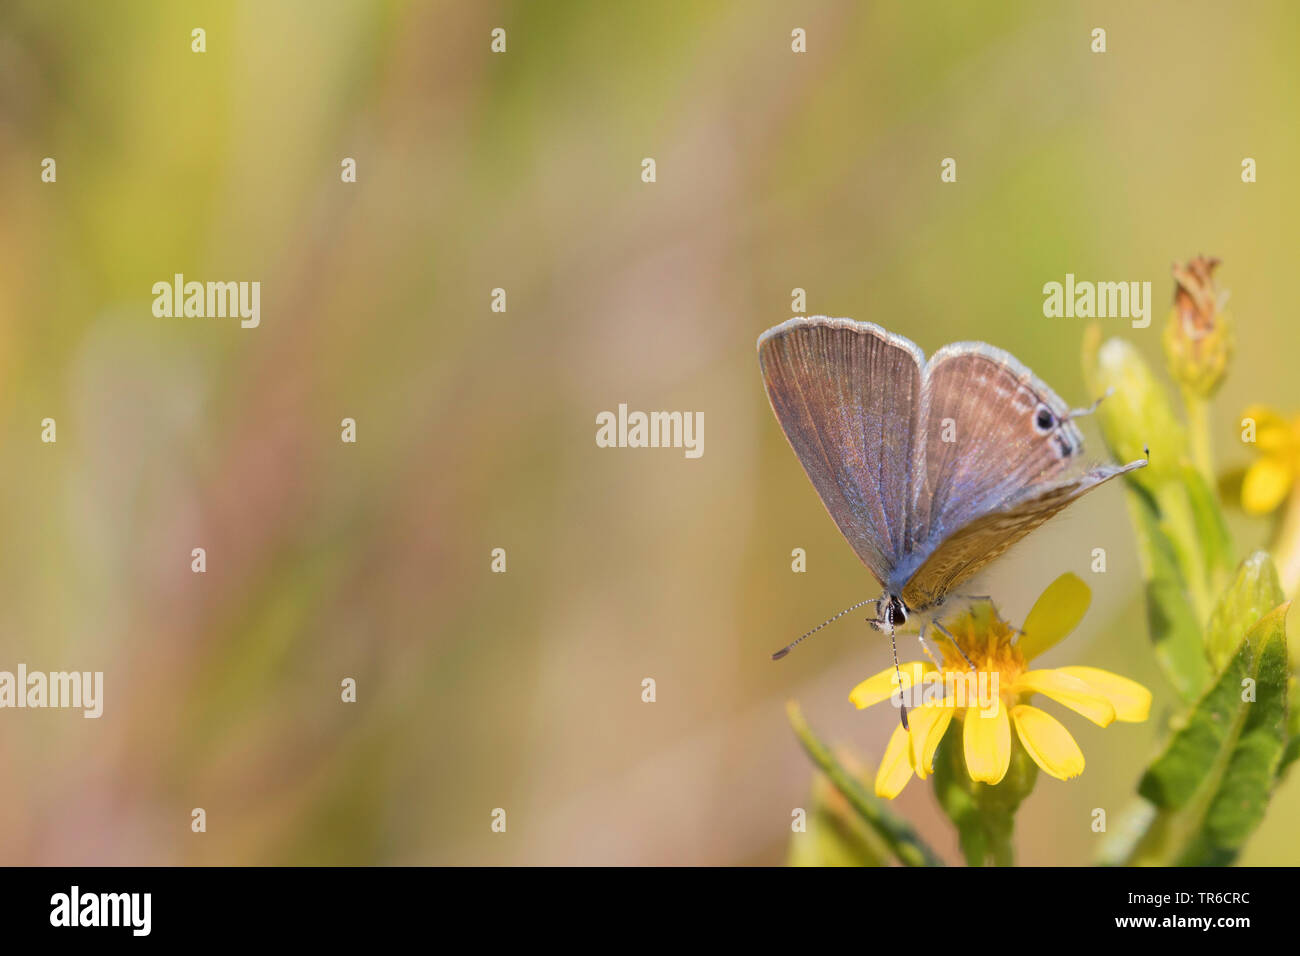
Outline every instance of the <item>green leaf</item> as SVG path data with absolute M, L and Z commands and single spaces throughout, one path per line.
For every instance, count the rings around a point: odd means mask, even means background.
M 1205 485 L 1191 468 L 1182 471 L 1183 480 L 1174 480 L 1161 485 L 1153 496 L 1161 529 L 1170 543 L 1197 622 L 1202 625 L 1208 620 L 1216 599 L 1226 584 L 1232 561 L 1223 549 L 1230 546 L 1221 542 L 1213 529 L 1222 519 L 1212 498 L 1199 497 L 1192 488 Z M 1206 515 L 1205 508 L 1211 509 L 1212 513 Z
M 1289 605 L 1285 603 L 1266 614 L 1251 627 L 1228 666 L 1199 701 L 1160 757 L 1147 769 L 1138 791 L 1158 809 L 1154 821 L 1128 861 L 1135 864 L 1176 865 L 1221 865 L 1232 861 L 1261 819 L 1277 777 L 1287 739 L 1286 721 L 1288 682 L 1285 618 Z M 1253 681 L 1254 700 L 1243 700 L 1248 682 Z
M 1192 604 L 1174 544 L 1163 528 L 1155 501 L 1145 490 L 1135 485 L 1128 488 L 1128 499 L 1139 546 L 1139 554 L 1144 578 L 1149 635 L 1160 663 L 1176 689 L 1188 701 L 1194 700 L 1209 682 L 1211 673 L 1204 649 L 1200 622 Z
M 1278 773 L 1279 780 L 1283 778 L 1288 771 L 1291 765 L 1300 755 L 1300 683 L 1293 675 L 1290 679 L 1288 728 L 1288 741 L 1281 762 Z
M 846 799 L 823 773 L 816 773 L 813 778 L 811 807 L 808 816 L 806 832 L 792 833 L 788 862 L 792 866 L 886 866 L 892 861 L 893 856 L 884 842 L 851 807 Z
M 1213 487 L 1189 461 L 1187 435 L 1164 388 L 1134 347 L 1117 338 L 1100 343 L 1100 332 L 1090 328 L 1084 343 L 1084 376 L 1094 390 L 1111 392 L 1098 409 L 1098 419 L 1107 445 L 1120 461 L 1129 461 L 1149 444 L 1149 466 L 1126 475 L 1125 484 L 1139 543 L 1146 584 L 1148 619 L 1159 662 L 1184 699 L 1190 702 L 1204 692 L 1213 672 L 1205 658 L 1203 629 L 1230 574 L 1233 561 L 1232 541 Z
M 1190 466 L 1184 469 L 1184 485 L 1191 506 L 1204 569 L 1213 593 L 1218 593 L 1222 590 L 1223 580 L 1233 567 L 1234 551 L 1232 540 L 1222 508 L 1214 489 L 1198 470 Z
M 936 799 L 957 828 L 961 849 L 969 866 L 1012 865 L 1014 861 L 1013 835 L 1015 811 L 1033 788 L 1039 770 L 1013 734 L 1011 762 L 1006 776 L 999 784 L 992 786 L 971 780 L 967 771 L 962 744 L 962 725 L 954 720 L 935 754 L 933 781 Z
M 1285 598 L 1273 561 L 1267 552 L 1257 551 L 1240 564 L 1233 584 L 1223 593 L 1210 618 L 1206 631 L 1205 646 L 1214 670 L 1221 671 L 1238 650 L 1243 630 L 1247 630 L 1266 613 L 1279 605 Z
M 887 809 L 882 801 L 866 790 L 861 781 L 844 767 L 827 746 L 814 735 L 795 702 L 791 701 L 787 707 L 788 718 L 801 744 L 810 757 L 846 799 L 854 810 L 880 837 L 899 862 L 909 866 L 943 866 L 943 861 L 919 836 L 910 824 Z

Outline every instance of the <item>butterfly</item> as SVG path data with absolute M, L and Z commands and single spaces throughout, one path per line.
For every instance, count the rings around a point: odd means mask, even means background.
M 1093 409 L 1073 410 L 1013 355 L 985 343 L 965 342 L 943 346 L 928 361 L 915 343 L 872 323 L 819 316 L 793 318 L 762 333 L 757 342 L 760 365 L 770 404 L 790 444 L 836 526 L 884 590 L 876 604 L 875 626 L 894 630 L 915 613 L 933 616 L 958 586 L 1065 507 L 1110 479 L 1147 465 L 1146 459 L 1079 472 L 1071 467 L 1083 453 L 1083 436 L 1072 419 Z M 798 641 L 772 656 L 783 657 Z

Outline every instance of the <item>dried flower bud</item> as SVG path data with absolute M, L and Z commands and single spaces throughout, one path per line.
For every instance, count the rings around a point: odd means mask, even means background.
M 1166 358 L 1171 375 L 1182 385 L 1200 397 L 1209 397 L 1217 388 L 1225 375 L 1234 345 L 1230 317 L 1221 309 L 1227 297 L 1217 291 L 1212 274 L 1221 261 L 1217 259 L 1199 256 L 1184 264 L 1174 264 L 1172 271 L 1176 284 L 1173 309 L 1163 337 Z

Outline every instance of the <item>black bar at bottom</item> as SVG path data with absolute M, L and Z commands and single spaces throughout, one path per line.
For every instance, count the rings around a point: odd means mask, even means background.
M 284 940 L 295 944 L 400 941 L 417 929 L 431 943 L 455 930 L 494 944 L 513 936 L 535 946 L 557 932 L 573 941 L 611 932 L 604 945 L 621 946 L 639 939 L 682 940 L 681 932 L 735 942 L 786 931 L 812 945 L 829 931 L 874 947 L 887 941 L 941 944 L 947 934 L 964 941 L 1143 938 L 1176 940 L 1194 934 L 1231 944 L 1259 931 L 1274 935 L 1290 927 L 1295 910 L 1289 871 L 1254 869 L 877 869 L 873 870 L 693 869 L 358 868 L 41 868 L 0 870 L 0 921 L 7 944 L 24 938 L 56 943 L 60 936 L 91 945 L 101 941 L 232 942 Z

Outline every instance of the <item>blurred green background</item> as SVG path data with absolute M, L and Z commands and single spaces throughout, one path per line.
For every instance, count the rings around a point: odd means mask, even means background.
M 0 860 L 6 863 L 776 863 L 787 859 L 792 807 L 810 805 L 810 769 L 785 721 L 784 701 L 797 696 L 814 727 L 876 764 L 896 715 L 853 710 L 849 688 L 887 663 L 888 645 L 853 616 L 776 665 L 768 653 L 877 587 L 831 523 L 776 425 L 760 384 L 754 337 L 790 315 L 791 289 L 807 289 L 808 311 L 879 321 L 930 351 L 953 339 L 983 339 L 1012 351 L 1069 400 L 1083 404 L 1080 319 L 1044 319 L 1042 284 L 1064 278 L 1153 282 L 1152 328 L 1104 322 L 1158 363 L 1173 260 L 1214 253 L 1238 323 L 1239 353 L 1214 410 L 1220 465 L 1244 463 L 1235 422 L 1249 401 L 1300 408 L 1294 287 L 1300 161 L 1299 6 L 1278 3 L 590 2 L 5 2 L 0 8 L 0 594 L 0 668 L 104 670 L 105 715 L 96 722 L 69 711 L 0 711 Z M 1061 571 L 1080 572 L 1095 592 L 1084 626 L 1044 661 L 1102 666 L 1144 681 L 1157 693 L 1152 722 L 1103 729 L 1066 716 L 1089 761 L 1079 781 L 1042 780 L 1018 818 L 1021 863 L 1087 863 L 1097 850 L 1090 809 L 1123 810 L 1173 700 L 1149 651 L 1122 489 L 1108 486 L 1045 527 L 981 578 L 1014 621 Z M 705 412 L 705 455 L 596 448 L 595 414 L 619 406 Z M 262 281 L 262 324 L 153 317 L 151 285 L 179 271 L 194 279 Z M 1242 861 L 1300 863 L 1300 778 L 1292 774 Z M 927 787 L 913 784 L 895 805 L 955 862 L 956 844 Z M 1262 543 L 1267 524 L 1236 517 L 1238 547 Z M 342 417 L 358 420 L 358 444 L 339 442 Z M 791 548 L 808 550 L 808 574 L 790 573 Z M 1108 549 L 1108 573 L 1089 573 L 1092 548 Z M 940 184 L 939 162 L 957 158 L 958 183 Z M 357 158 L 358 183 L 340 183 L 341 158 Z M 208 573 L 190 573 L 191 548 L 207 548 Z M 190 833 L 190 808 L 206 808 L 208 833 Z M 506 28 L 508 53 L 489 53 L 489 31 Z M 1240 182 L 1242 157 L 1258 159 L 1258 183 Z M 38 440 L 45 416 L 58 419 L 58 444 Z M 507 549 L 507 574 L 488 572 L 494 547 Z M 508 313 L 489 311 L 492 288 L 508 290 Z M 58 160 L 57 184 L 39 181 L 44 156 Z M 191 28 L 207 29 L 207 53 L 190 52 Z M 1108 53 L 1088 51 L 1096 26 L 1108 30 Z M 358 703 L 339 701 L 345 676 L 358 680 Z M 790 52 L 792 28 L 807 30 L 808 53 Z M 640 182 L 645 156 L 657 159 L 658 182 Z M 490 832 L 495 807 L 507 809 L 507 833 Z M 657 702 L 640 701 L 644 677 L 657 680 Z

